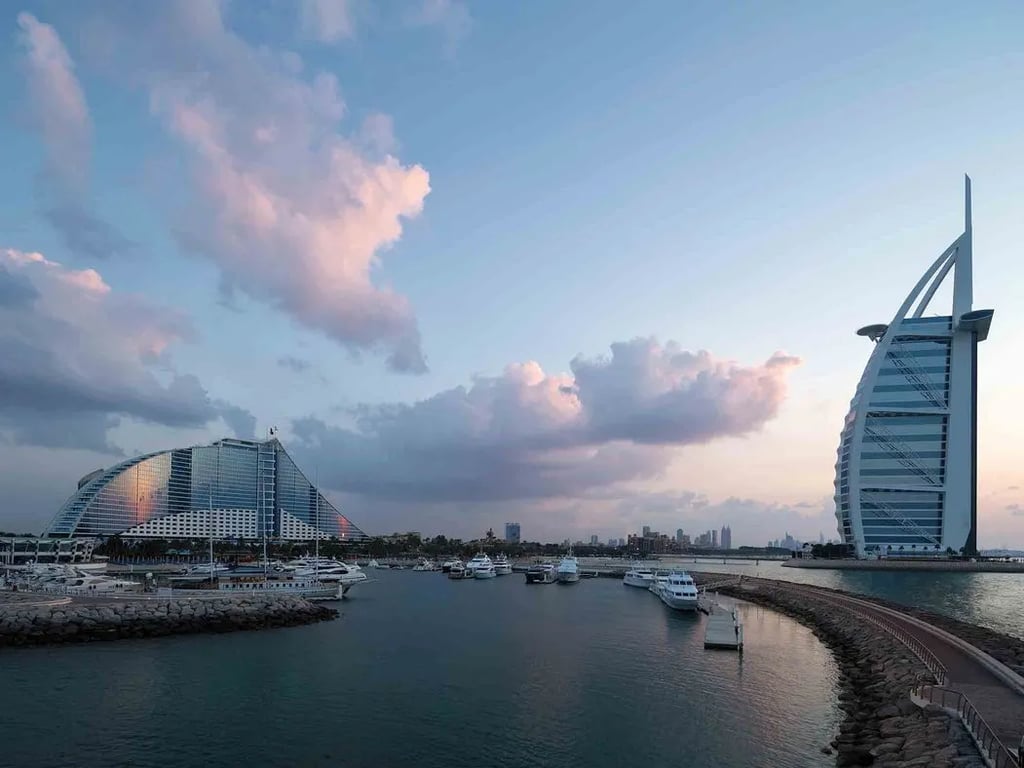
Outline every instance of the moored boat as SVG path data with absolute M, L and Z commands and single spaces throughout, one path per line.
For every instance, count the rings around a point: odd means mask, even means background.
M 623 584 L 627 586 L 643 588 L 648 588 L 654 580 L 655 576 L 652 570 L 645 568 L 634 568 L 627 571 L 623 579 Z
M 479 565 L 471 571 L 475 579 L 488 579 L 495 578 L 497 574 L 494 564 L 488 563 L 489 564 Z
M 556 574 L 558 582 L 564 584 L 571 584 L 578 583 L 580 577 L 578 561 L 570 549 L 568 553 L 562 558 L 557 567 Z
M 698 591 L 692 578 L 686 572 L 675 572 L 668 575 L 667 579 L 660 587 L 658 594 L 663 603 L 675 610 L 688 611 L 693 611 L 697 609 L 698 597 Z
M 668 574 L 663 574 L 655 572 L 654 577 L 647 589 L 654 594 L 660 597 L 660 592 L 662 587 L 668 580 Z
M 512 565 L 508 560 L 507 556 L 503 554 L 499 554 L 495 559 L 493 564 L 496 575 L 500 576 L 503 575 L 509 575 L 513 573 Z
M 461 561 L 454 561 L 449 567 L 448 578 L 452 580 L 461 580 L 472 577 L 472 573 L 468 571 Z
M 493 564 L 491 559 L 487 554 L 480 552 L 465 565 L 466 570 L 470 572 L 474 572 L 479 568 L 488 568 L 493 569 Z
M 551 563 L 538 563 L 530 566 L 526 573 L 526 584 L 548 584 L 556 582 L 556 566 Z

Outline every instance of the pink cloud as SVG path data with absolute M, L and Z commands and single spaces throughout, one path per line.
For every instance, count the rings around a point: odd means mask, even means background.
M 776 416 L 785 396 L 788 374 L 799 360 L 777 353 L 762 364 L 750 366 L 715 359 L 706 352 L 688 353 L 674 343 L 662 345 L 650 338 L 612 344 L 610 357 L 572 361 L 572 374 L 547 374 L 536 361 L 508 366 L 501 375 L 475 378 L 470 386 L 449 389 L 416 403 L 358 407 L 352 414 L 355 423 L 351 427 L 330 426 L 314 418 L 296 420 L 292 428 L 307 451 L 319 453 L 327 486 L 377 498 L 443 501 L 572 497 L 629 482 L 654 478 L 664 472 L 678 447 L 753 433 Z
M 384 253 L 400 240 L 406 222 L 418 216 L 430 191 L 429 174 L 421 166 L 405 164 L 380 148 L 389 134 L 381 117 L 370 126 L 377 143 L 370 147 L 358 128 L 353 138 L 341 132 L 339 123 L 346 111 L 335 77 L 326 73 L 304 76 L 294 54 L 286 55 L 251 46 L 225 27 L 213 4 L 204 5 L 198 17 L 192 3 L 168 2 L 124 22 L 111 22 L 106 34 L 113 60 L 130 69 L 150 91 L 152 109 L 179 141 L 190 163 L 195 204 L 183 211 L 176 228 L 182 246 L 217 263 L 226 291 L 238 290 L 287 314 L 299 324 L 323 333 L 354 352 L 380 351 L 394 370 L 420 372 L 426 369 L 416 318 L 407 298 L 374 281 L 373 273 Z

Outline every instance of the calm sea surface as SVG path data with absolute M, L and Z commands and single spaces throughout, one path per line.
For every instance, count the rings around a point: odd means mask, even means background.
M 723 565 L 721 561 L 698 559 L 697 564 L 690 558 L 678 561 L 665 561 L 662 567 L 667 567 L 670 562 L 677 562 L 684 568 L 697 571 L 738 573 L 836 588 L 880 597 L 904 604 L 941 613 L 970 623 L 982 625 L 1024 639 L 1024 574 L 994 573 L 943 573 L 876 571 L 839 571 L 784 568 L 779 561 L 733 562 Z
M 672 613 L 651 594 L 608 579 L 585 580 L 577 585 L 525 585 L 521 573 L 486 581 L 450 582 L 440 574 L 378 571 L 375 582 L 357 587 L 337 621 L 302 628 L 0 652 L 0 766 L 314 766 L 442 768 L 607 766 L 796 767 L 833 765 L 819 750 L 833 735 L 839 716 L 834 689 L 838 672 L 828 652 L 807 629 L 783 616 L 754 606 L 745 607 L 747 649 L 744 655 L 703 650 L 703 616 Z

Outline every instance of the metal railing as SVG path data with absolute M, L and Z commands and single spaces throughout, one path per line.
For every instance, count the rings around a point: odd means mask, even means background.
M 879 616 L 871 614 L 865 611 L 855 610 L 858 615 L 882 629 L 891 635 L 910 650 L 934 676 L 937 684 L 941 686 L 945 683 L 947 671 L 945 666 L 930 649 L 918 638 L 904 628 Z
M 937 684 L 941 685 L 945 683 L 947 671 L 945 666 L 922 641 L 904 628 L 882 616 L 865 610 L 857 602 L 839 594 L 825 593 L 820 590 L 798 585 L 791 585 L 801 592 L 822 601 L 842 604 L 849 610 L 892 636 L 910 650 L 935 677 Z
M 947 668 L 922 641 L 903 627 L 879 614 L 872 613 L 860 607 L 858 600 L 843 595 L 824 593 L 816 589 L 794 585 L 799 591 L 824 601 L 843 603 L 854 613 L 890 634 L 914 653 L 935 677 L 937 683 L 920 683 L 911 693 L 919 698 L 957 712 L 965 727 L 974 739 L 979 750 L 994 768 L 1024 768 L 1024 738 L 1022 738 L 1019 752 L 1016 756 L 1001 742 L 968 698 L 960 692 L 942 687 L 946 679 Z
M 1018 759 L 999 739 L 971 703 L 969 699 L 960 692 L 930 684 L 922 684 L 913 690 L 915 696 L 948 710 L 955 711 L 974 739 L 979 750 L 990 762 L 994 768 L 1019 768 L 1021 764 Z

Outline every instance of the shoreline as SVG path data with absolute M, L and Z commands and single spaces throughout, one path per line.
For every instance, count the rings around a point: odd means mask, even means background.
M 179 598 L 70 598 L 41 593 L 0 593 L 0 648 L 148 638 L 185 634 L 220 633 L 302 625 L 338 618 L 339 611 L 319 605 L 299 597 L 282 595 L 225 597 L 201 599 Z
M 837 686 L 837 699 L 843 715 L 836 737 L 821 750 L 825 755 L 835 751 L 837 766 L 871 765 L 891 767 L 910 765 L 937 768 L 982 768 L 986 765 L 970 735 L 957 718 L 933 704 L 920 708 L 910 699 L 910 690 L 924 680 L 935 680 L 919 658 L 888 633 L 868 622 L 852 621 L 850 611 L 836 605 L 809 600 L 798 592 L 795 585 L 776 580 L 758 579 L 750 582 L 715 587 L 719 593 L 778 611 L 808 626 L 833 655 L 840 674 Z M 693 573 L 698 583 L 721 581 L 722 573 Z
M 783 562 L 781 567 L 826 570 L 895 571 L 993 573 L 1024 573 L 1024 563 L 927 560 L 840 560 L 792 558 Z

